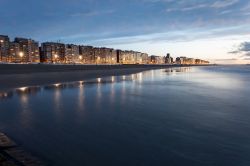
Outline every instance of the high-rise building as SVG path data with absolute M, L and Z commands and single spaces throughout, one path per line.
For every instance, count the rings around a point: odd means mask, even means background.
M 147 64 L 148 62 L 148 54 L 146 53 L 142 53 L 141 57 L 142 55 L 142 64 Z
M 20 47 L 19 43 L 14 42 L 10 42 L 10 46 L 9 57 L 9 61 L 12 62 L 20 63 L 22 61 L 22 57 L 19 55 L 22 55 L 22 52 L 20 51 Z
M 152 64 L 164 64 L 165 62 L 165 57 L 152 55 L 152 56 L 149 57 L 149 63 Z
M 173 63 L 173 59 L 168 52 L 165 58 L 165 63 L 168 64 L 172 64 Z
M 80 61 L 82 60 L 81 56 L 78 55 L 80 55 L 79 52 L 79 46 L 71 44 L 67 44 L 66 46 L 66 50 L 65 59 L 66 63 L 81 63 Z
M 39 43 L 31 39 L 21 38 L 15 38 L 14 42 L 19 44 L 20 53 L 19 54 L 21 61 L 22 62 L 26 63 L 29 62 L 36 62 L 36 63 L 40 62 L 39 45 Z
M 103 48 L 94 48 L 95 52 L 95 58 L 96 64 L 115 64 L 117 61 L 116 51 L 114 49 L 102 47 Z
M 95 64 L 95 51 L 93 46 L 79 46 L 79 50 L 80 58 L 81 63 L 86 64 Z
M 0 62 L 8 62 L 9 54 L 9 47 L 10 41 L 8 36 L 0 35 Z
M 41 61 L 47 63 L 64 63 L 66 62 L 65 53 L 65 44 L 52 42 L 44 42 L 46 43 L 42 43 L 41 48 Z

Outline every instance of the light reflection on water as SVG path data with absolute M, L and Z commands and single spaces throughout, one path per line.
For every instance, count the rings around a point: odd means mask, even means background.
M 243 75 L 239 72 L 221 72 L 220 67 L 185 67 L 183 68 L 171 68 L 159 70 L 153 70 L 130 75 L 116 76 L 66 83 L 57 83 L 52 85 L 29 87 L 23 87 L 7 92 L 0 93 L 0 130 L 5 132 L 29 151 L 35 153 L 51 165 L 169 165 L 190 165 L 194 166 L 227 165 L 249 165 L 250 143 L 250 120 L 250 107 L 248 103 L 250 99 L 250 90 L 249 86 L 250 72 Z
M 25 95 L 23 94 L 30 95 L 35 95 L 40 92 L 43 91 L 55 90 L 56 94 L 55 93 L 55 98 L 58 98 L 58 95 L 60 95 L 59 91 L 72 88 L 76 88 L 83 89 L 85 84 L 86 85 L 97 84 L 98 90 L 102 84 L 111 84 L 115 83 L 122 82 L 123 91 L 125 92 L 125 86 L 127 81 L 135 81 L 142 82 L 144 78 L 148 78 L 149 75 L 151 75 L 151 80 L 155 80 L 155 73 L 160 72 L 157 70 L 151 70 L 151 71 L 134 74 L 128 75 L 118 76 L 114 76 L 102 78 L 99 78 L 85 81 L 81 81 L 66 83 L 58 83 L 50 85 L 41 86 L 21 87 L 14 90 L 13 91 L 3 92 L 0 93 L 0 100 L 2 99 L 6 99 L 11 98 L 15 95 Z M 189 67 L 182 67 L 178 68 L 175 68 L 163 69 L 159 71 L 165 72 L 168 75 L 176 75 L 176 73 L 181 72 L 187 72 L 191 70 L 191 68 Z

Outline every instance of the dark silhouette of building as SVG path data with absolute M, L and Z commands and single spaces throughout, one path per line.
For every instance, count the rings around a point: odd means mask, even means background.
M 10 41 L 9 37 L 4 35 L 0 35 L 0 62 L 8 62 L 9 54 L 9 47 Z
M 52 42 L 44 42 L 46 43 L 42 43 L 41 48 L 41 62 L 50 63 L 65 63 L 66 61 L 65 54 L 66 52 L 65 48 L 65 44 Z

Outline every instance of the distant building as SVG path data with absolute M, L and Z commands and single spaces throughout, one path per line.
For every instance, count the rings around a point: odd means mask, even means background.
M 97 64 L 115 64 L 117 61 L 116 51 L 114 49 L 102 47 L 103 48 L 94 48 L 95 56 L 96 65 Z
M 195 59 L 195 64 L 199 65 L 200 64 L 209 64 L 209 61 L 207 61 L 199 59 Z
M 110 48 L 102 47 L 98 48 L 91 46 L 82 46 L 71 44 L 66 44 L 54 42 L 46 42 L 41 44 L 41 47 L 39 47 L 39 43 L 31 39 L 21 38 L 17 38 L 12 42 L 9 37 L 4 35 L 0 35 L 0 62 L 15 63 L 36 63 L 40 62 L 45 63 L 50 63 L 73 64 L 75 63 L 80 64 L 173 64 L 174 60 L 169 53 L 164 57 L 162 56 L 154 56 L 156 55 L 149 56 L 148 54 L 130 50 L 117 50 Z M 204 60 L 184 57 L 177 57 L 175 63 L 178 64 L 191 64 L 189 65 L 209 64 L 209 62 Z
M 173 64 L 173 58 L 171 57 L 169 53 L 168 53 L 165 58 L 165 63 L 168 64 Z
M 79 53 L 81 57 L 80 58 L 81 63 L 86 64 L 95 64 L 95 54 L 94 47 L 92 46 L 79 46 Z
M 19 54 L 21 62 L 27 63 L 28 62 L 36 62 L 36 63 L 40 62 L 39 45 L 39 43 L 31 39 L 19 38 L 15 38 L 14 42 L 19 44 L 19 48 L 20 52 Z
M 72 63 L 81 63 L 81 58 L 79 52 L 79 46 L 71 44 L 67 44 L 66 46 L 66 50 L 64 51 L 66 51 L 65 58 L 65 63 L 69 64 Z
M 146 53 L 142 53 L 141 56 L 141 60 L 142 58 L 141 64 L 147 64 L 148 62 L 148 54 Z
M 152 64 L 164 64 L 165 62 L 165 57 L 152 55 L 149 57 L 149 63 Z
M 176 63 L 179 64 L 187 64 L 187 57 L 177 57 L 176 59 Z
M 10 40 L 8 36 L 0 35 L 0 62 L 6 62 L 10 61 L 8 60 L 9 56 L 9 48 Z
M 176 63 L 179 64 L 189 65 L 202 64 L 209 64 L 209 62 L 207 61 L 203 61 L 205 60 L 191 58 L 183 57 L 177 57 L 176 59 Z
M 19 43 L 14 42 L 10 42 L 10 46 L 9 57 L 10 62 L 13 62 L 18 63 L 22 62 L 22 52 L 21 52 Z
M 134 63 L 137 64 L 147 64 L 148 62 L 148 54 L 139 52 L 134 52 L 134 60 L 135 58 Z
M 52 42 L 44 42 L 46 43 L 42 43 L 41 48 L 41 60 L 42 62 L 51 63 L 64 63 L 66 62 L 65 53 L 65 44 Z
M 122 64 L 147 64 L 148 62 L 148 54 L 134 51 L 128 51 L 116 50 L 117 54 L 117 63 Z

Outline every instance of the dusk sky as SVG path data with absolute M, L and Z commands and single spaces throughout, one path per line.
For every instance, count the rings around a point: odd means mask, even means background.
M 250 63 L 250 0 L 0 0 L 0 34 L 9 35 L 12 39 L 17 36 L 22 37 L 28 37 L 36 40 L 40 42 L 47 41 L 59 41 L 69 43 L 110 47 L 115 48 L 132 50 L 145 52 L 156 55 L 164 55 L 169 51 L 174 57 L 181 56 L 185 56 L 210 60 L 215 59 L 217 63 Z

